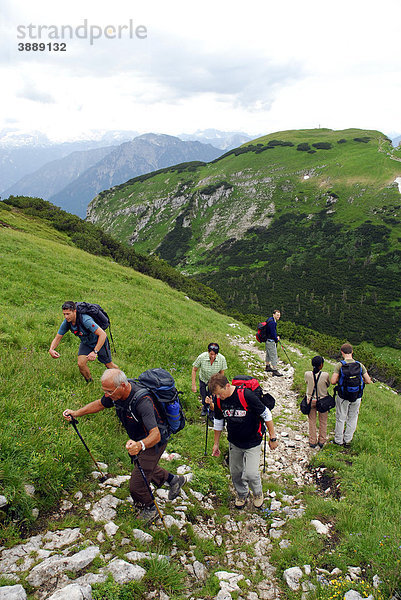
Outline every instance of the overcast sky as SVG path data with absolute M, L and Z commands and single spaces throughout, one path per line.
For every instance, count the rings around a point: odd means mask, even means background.
M 205 0 L 201 2 L 152 0 L 117 0 L 102 3 L 97 0 L 69 0 L 65 2 L 38 0 L 29 4 L 24 0 L 2 0 L 0 35 L 1 116 L 0 131 L 40 131 L 57 140 L 85 137 L 92 130 L 128 130 L 174 134 L 212 128 L 229 131 L 243 131 L 253 135 L 288 129 L 323 127 L 338 129 L 353 127 L 378 129 L 391 136 L 401 134 L 401 63 L 400 40 L 401 0 L 335 0 L 251 0 L 239 2 L 232 0 Z M 45 51 L 18 50 L 18 43 L 46 43 Z M 63 25 L 72 27 L 74 38 L 54 39 Z M 49 51 L 46 44 L 65 41 L 66 52 Z M 128 27 L 144 26 L 139 31 L 141 37 L 130 36 Z M 101 37 L 90 42 L 89 35 L 91 26 L 97 36 L 102 29 Z M 77 39 L 75 28 L 83 36 L 86 19 L 88 38 Z M 38 39 L 38 25 L 42 27 L 42 38 Z

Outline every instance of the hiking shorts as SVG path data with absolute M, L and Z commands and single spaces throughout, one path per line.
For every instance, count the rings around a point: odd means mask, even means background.
M 105 343 L 99 351 L 97 357 L 98 361 L 105 365 L 113 361 L 112 359 L 109 342 L 108 338 L 106 338 Z M 96 344 L 89 346 L 83 342 L 81 342 L 78 351 L 78 355 L 87 355 L 94 350 Z

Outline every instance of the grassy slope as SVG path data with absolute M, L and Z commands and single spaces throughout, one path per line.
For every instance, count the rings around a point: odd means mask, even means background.
M 0 472 L 6 496 L 11 499 L 17 515 L 29 519 L 31 508 L 51 506 L 60 495 L 62 487 L 70 487 L 82 471 L 90 468 L 85 451 L 76 440 L 74 431 L 64 423 L 61 414 L 63 408 L 79 406 L 100 396 L 98 380 L 103 368 L 97 363 L 91 367 L 96 383 L 88 388 L 79 374 L 76 364 L 77 343 L 73 336 L 66 335 L 60 346 L 61 358 L 53 361 L 47 351 L 62 319 L 61 304 L 66 299 L 81 299 L 100 302 L 110 314 L 117 351 L 113 359 L 132 377 L 148 368 L 162 366 L 172 371 L 176 378 L 178 388 L 185 391 L 185 403 L 190 417 L 198 412 L 197 402 L 190 390 L 191 363 L 211 340 L 219 341 L 234 371 L 239 369 L 240 363 L 235 352 L 225 345 L 225 336 L 231 331 L 229 318 L 204 308 L 160 282 L 118 265 L 109 260 L 95 257 L 63 243 L 68 239 L 34 219 L 6 214 L 2 220 L 9 220 L 22 229 L 0 228 L 1 280 L 7 282 L 0 290 L 1 397 L 2 418 L 9 424 L 1 433 L 2 462 Z M 121 445 L 124 437 L 114 418 L 103 414 L 94 419 L 82 420 L 82 430 L 96 455 L 115 465 L 117 460 L 127 461 Z M 40 493 L 34 501 L 25 497 L 23 483 L 33 483 Z M 110 444 L 106 429 L 119 440 L 116 444 Z
M 287 320 L 339 337 L 345 336 L 355 343 L 365 339 L 380 344 L 401 346 L 401 331 L 399 325 L 401 253 L 400 194 L 394 180 L 401 172 L 400 156 L 380 132 L 351 129 L 343 131 L 311 130 L 279 132 L 256 140 L 241 149 L 263 147 L 276 139 L 294 143 L 293 147 L 276 146 L 262 152 L 251 151 L 226 157 L 204 166 L 172 169 L 146 178 L 134 180 L 100 195 L 92 204 L 99 223 L 123 241 L 129 240 L 139 221 L 149 219 L 134 245 L 138 250 L 156 251 L 167 260 L 216 290 L 226 303 L 244 313 L 265 314 L 277 305 Z M 311 145 L 322 141 L 332 143 L 332 149 L 319 149 L 313 154 L 297 151 L 297 144 L 307 142 Z M 355 138 L 370 138 L 368 143 L 356 142 Z
M 100 301 L 112 316 L 117 352 L 114 360 L 131 376 L 153 366 L 162 366 L 174 372 L 179 389 L 184 389 L 189 423 L 181 435 L 171 441 L 170 450 L 179 450 L 194 469 L 193 487 L 202 491 L 214 490 L 224 504 L 227 499 L 227 482 L 223 466 L 217 461 L 205 462 L 203 458 L 204 428 L 197 421 L 198 405 L 190 390 L 191 361 L 211 339 L 219 341 L 228 360 L 230 376 L 244 370 L 237 353 L 225 343 L 226 333 L 232 333 L 228 318 L 196 304 L 163 284 L 107 260 L 89 255 L 68 245 L 67 238 L 37 220 L 7 213 L 0 220 L 12 222 L 19 230 L 0 227 L 1 277 L 7 284 L 0 287 L 0 312 L 1 376 L 0 409 L 3 425 L 0 435 L 1 460 L 0 467 L 1 490 L 11 501 L 10 515 L 29 523 L 32 508 L 52 508 L 64 490 L 84 485 L 83 477 L 92 468 L 88 456 L 72 429 L 62 420 L 61 413 L 64 408 L 79 406 L 98 397 L 99 385 L 85 386 L 75 365 L 77 345 L 73 336 L 66 336 L 60 347 L 62 357 L 54 362 L 46 351 L 62 317 L 58 306 L 67 298 Z M 325 499 L 314 493 L 306 496 L 308 509 L 304 519 L 291 521 L 288 534 L 294 544 L 285 551 L 276 546 L 275 559 L 280 572 L 286 567 L 305 563 L 332 568 L 352 564 L 366 565 L 368 578 L 377 572 L 392 591 L 399 584 L 400 547 L 399 525 L 401 514 L 399 455 L 401 448 L 401 414 L 398 396 L 379 386 L 367 388 L 354 448 L 350 451 L 327 447 L 316 459 L 334 473 L 341 486 L 342 500 Z M 106 411 L 92 418 L 81 419 L 79 427 L 95 456 L 109 463 L 111 473 L 126 472 L 128 461 L 122 446 L 126 437 L 113 416 Z M 334 522 L 336 543 L 327 546 L 309 527 L 311 517 Z M 291 355 L 297 370 L 296 383 L 303 392 L 302 374 L 309 365 L 310 351 L 303 349 L 307 358 Z M 34 483 L 37 491 L 33 500 L 26 495 L 22 485 Z M 91 368 L 96 379 L 101 373 L 101 365 L 96 364 Z M 8 526 L 4 534 L 11 540 L 13 526 Z M 249 330 L 242 326 L 237 332 L 245 335 Z M 294 491 L 290 481 L 285 492 Z M 201 553 L 202 542 L 197 540 L 198 548 Z
M 252 175 L 263 181 L 256 183 L 256 194 L 251 190 L 252 200 L 259 206 L 255 214 L 263 213 L 267 200 L 262 191 L 270 186 L 262 178 L 271 177 L 275 187 L 273 197 L 277 212 L 290 209 L 299 214 L 315 213 L 325 206 L 326 197 L 316 198 L 316 194 L 331 190 L 341 196 L 333 219 L 341 224 L 345 216 L 350 225 L 358 225 L 366 219 L 366 213 L 377 205 L 377 195 L 383 192 L 390 201 L 400 200 L 394 180 L 401 172 L 401 164 L 388 157 L 391 147 L 380 132 L 354 129 L 339 131 L 320 129 L 277 132 L 254 140 L 251 145 L 264 144 L 276 139 L 293 142 L 295 147 L 279 147 L 257 154 L 251 152 L 237 156 L 232 155 L 192 171 L 160 173 L 143 181 L 129 182 L 102 194 L 97 213 L 98 223 L 117 235 L 119 239 L 128 241 L 136 224 L 136 214 L 120 214 L 110 224 L 110 213 L 158 199 L 173 197 L 179 187 L 185 193 L 202 190 L 206 185 L 226 180 L 235 186 L 227 206 L 222 203 L 224 210 L 237 202 L 245 203 L 249 200 L 246 191 L 236 184 Z M 162 211 L 157 210 L 150 227 L 144 229 L 135 245 L 140 250 L 154 250 L 180 211 L 170 204 Z M 314 154 L 296 151 L 296 146 L 303 142 L 313 143 L 322 141 L 331 143 L 333 147 L 329 150 L 320 149 Z M 223 240 L 207 235 L 205 241 L 217 245 Z M 370 142 L 366 144 L 353 141 L 354 137 L 370 137 Z M 344 196 L 354 195 L 352 210 Z M 369 215 L 374 222 L 381 222 L 382 215 Z M 291 185 L 292 190 L 282 190 L 282 184 Z M 311 174 L 310 179 L 304 181 L 303 174 Z M 338 144 L 338 139 L 346 139 L 348 143 Z M 300 194 L 305 196 L 297 201 L 295 197 Z M 391 190 L 385 190 L 386 186 L 392 186 Z M 197 271 L 203 267 L 198 264 Z

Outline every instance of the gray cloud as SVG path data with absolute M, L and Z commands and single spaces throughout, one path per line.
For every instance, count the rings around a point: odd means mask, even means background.
M 50 94 L 43 90 L 39 90 L 33 82 L 26 81 L 22 89 L 17 92 L 17 97 L 37 102 L 46 104 L 50 104 L 55 103 L 55 100 Z

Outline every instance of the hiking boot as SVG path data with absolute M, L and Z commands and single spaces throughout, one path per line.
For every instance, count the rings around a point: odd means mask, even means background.
M 343 447 L 346 448 L 350 448 L 351 446 L 351 442 L 343 442 Z
M 266 365 L 265 370 L 267 372 L 271 372 L 274 370 L 268 365 Z
M 149 506 L 145 506 L 136 518 L 142 522 L 143 524 L 147 524 L 150 523 L 156 519 L 158 515 L 157 510 L 154 504 L 153 504 Z
M 91 378 L 86 379 L 85 377 L 85 381 L 87 385 L 88 384 L 93 383 L 93 379 Z
M 318 442 L 318 445 L 321 450 L 324 446 L 324 443 L 322 443 Z
M 277 370 L 273 369 L 272 371 L 272 375 L 278 377 L 280 377 L 284 375 L 282 374 Z
M 262 506 L 264 501 L 264 497 L 263 492 L 259 495 L 254 495 L 253 500 L 253 504 L 255 508 L 260 509 Z
M 317 446 L 317 444 L 313 444 L 309 443 L 309 447 L 312 448 L 316 448 Z
M 244 505 L 245 507 L 247 501 L 248 495 L 244 497 L 241 497 L 237 495 L 235 501 L 235 508 L 240 509 L 244 508 Z
M 179 494 L 182 487 L 186 482 L 186 480 L 184 476 L 180 475 L 174 475 L 174 476 L 170 484 L 170 489 L 168 495 L 169 500 L 174 500 Z

